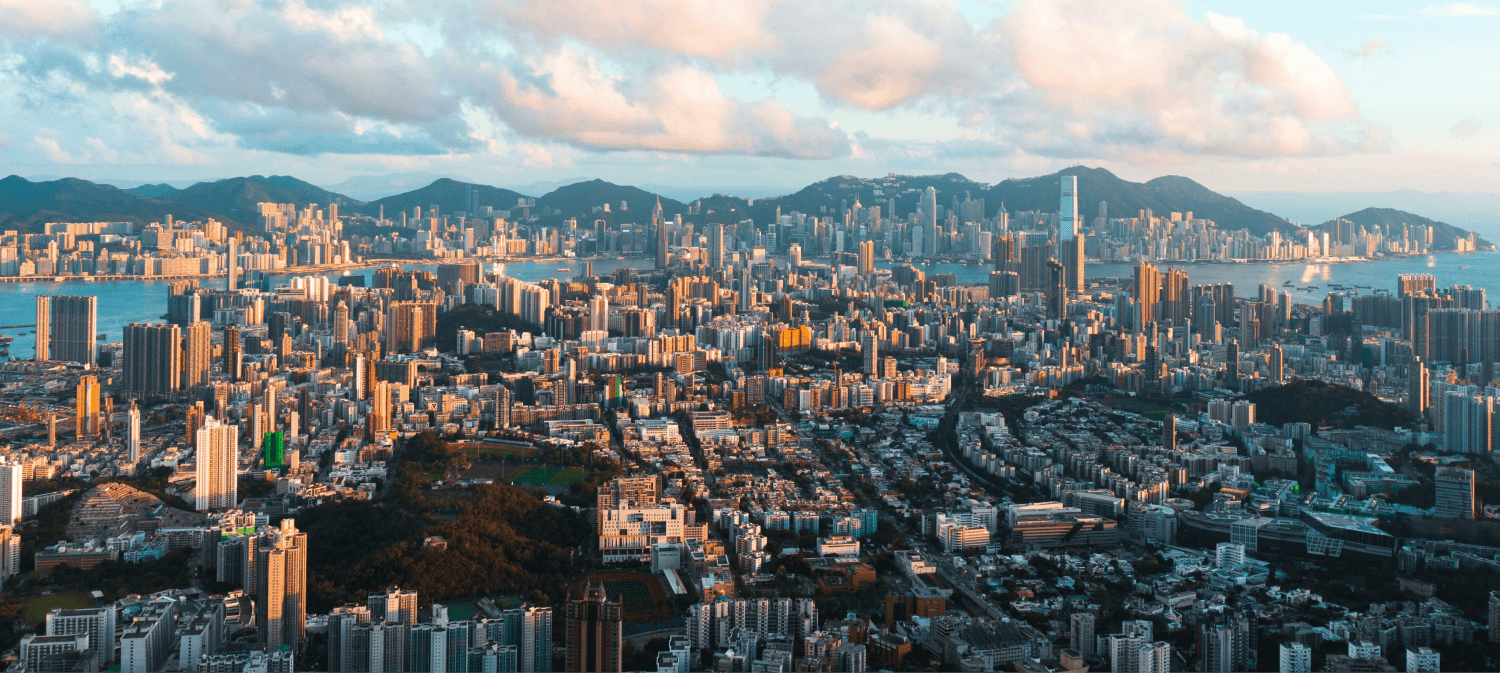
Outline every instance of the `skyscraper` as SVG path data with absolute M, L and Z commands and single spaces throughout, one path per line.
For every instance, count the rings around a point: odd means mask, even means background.
M 11 525 L 19 522 L 22 516 L 23 478 L 23 466 L 18 462 L 0 462 L 0 525 Z
M 210 384 L 210 372 L 212 363 L 211 324 L 204 321 L 195 321 L 183 327 L 183 361 L 184 369 L 182 386 L 186 388 L 204 387 Z
M 233 325 L 229 325 L 224 329 L 223 350 L 224 356 L 223 369 L 230 382 L 238 382 L 240 378 L 242 355 L 242 347 L 239 329 Z
M 653 214 L 653 223 L 655 231 L 655 243 L 656 269 L 667 269 L 669 262 L 668 230 L 666 221 L 661 217 L 659 199 L 658 197 L 657 209 Z
M 859 241 L 858 264 L 859 264 L 858 273 L 862 276 L 868 276 L 874 273 L 874 241 Z
M 1157 306 L 1161 293 L 1161 274 L 1155 265 L 1147 263 L 1141 263 L 1135 270 L 1134 296 L 1139 310 L 1139 321 L 1131 324 L 1132 328 L 1138 332 L 1143 329 L 1146 323 L 1152 322 L 1157 319 Z
M 418 593 L 413 590 L 402 591 L 399 587 L 394 586 L 387 589 L 384 593 L 367 595 L 367 604 L 372 618 L 379 618 L 388 623 L 416 625 L 419 607 L 418 602 Z
M 1047 264 L 1047 281 L 1045 286 L 1046 318 L 1054 320 L 1062 320 L 1066 315 L 1067 290 L 1066 277 L 1066 268 L 1055 259 L 1048 259 Z
M 125 390 L 142 396 L 171 395 L 180 390 L 180 329 L 177 325 L 161 324 L 131 323 L 124 328 L 123 377 Z
M 333 315 L 333 323 L 332 327 L 333 341 L 336 346 L 341 345 L 347 345 L 349 337 L 349 324 L 350 312 L 346 303 L 341 300 L 335 308 Z
M 76 389 L 75 412 L 75 438 L 80 441 L 97 436 L 101 431 L 100 384 L 96 376 L 80 376 Z
M 238 426 L 225 424 L 214 418 L 207 418 L 202 428 L 197 429 L 195 447 L 196 481 L 196 510 L 233 509 L 237 503 L 237 452 Z
M 723 237 L 723 224 L 714 224 L 709 227 L 708 234 L 708 260 L 709 268 L 714 269 L 720 269 L 723 265 L 724 250 Z
M 97 317 L 97 298 L 93 296 L 72 296 L 68 295 L 46 296 L 38 295 L 37 300 L 37 357 L 39 361 L 52 360 L 83 363 L 92 366 L 96 361 Z
M 620 603 L 609 600 L 602 585 L 589 583 L 581 599 L 570 600 L 566 607 L 566 666 L 568 671 L 589 672 L 617 672 L 622 670 L 622 651 L 623 635 L 622 608 Z
M 1077 237 L 1080 229 L 1080 218 L 1078 212 L 1078 196 L 1077 175 L 1063 175 L 1061 179 L 1059 223 L 1059 240 L 1067 241 Z
M 294 519 L 281 520 L 279 528 L 265 530 L 256 546 L 256 564 L 254 593 L 257 631 L 267 650 L 273 652 L 284 645 L 296 648 L 303 637 L 306 617 L 306 583 L 307 541 L 306 534 L 296 530 Z
M 878 340 L 873 332 L 864 335 L 861 345 L 863 360 L 863 370 L 865 374 L 872 377 L 877 375 L 879 365 L 878 346 Z
M 226 269 L 226 291 L 232 293 L 238 290 L 238 239 L 233 238 L 229 238 L 226 243 L 225 267 Z
M 518 652 L 518 672 L 547 673 L 552 671 L 553 612 L 551 607 L 526 607 L 517 610 L 520 622 L 519 637 L 516 645 Z M 511 611 L 506 610 L 506 618 Z
M 923 195 L 921 211 L 923 216 L 918 220 L 928 232 L 935 230 L 938 225 L 936 189 L 934 187 L 928 186 Z M 929 255 L 937 251 L 929 249 Z
M 131 465 L 137 465 L 140 460 L 140 436 L 141 428 L 140 411 L 136 402 L 132 400 L 131 405 L 127 413 L 127 435 L 126 440 L 128 455 L 128 460 Z
M 21 553 L 21 540 L 20 535 L 13 525 L 0 523 L 0 583 L 7 581 L 13 576 L 19 573 Z

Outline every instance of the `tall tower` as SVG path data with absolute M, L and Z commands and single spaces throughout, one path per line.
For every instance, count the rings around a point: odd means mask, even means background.
M 183 327 L 184 339 L 183 357 L 184 371 L 182 385 L 189 388 L 209 386 L 210 382 L 210 372 L 212 361 L 211 324 L 204 321 L 195 321 Z
M 207 418 L 202 428 L 197 429 L 195 454 L 196 472 L 196 510 L 233 509 L 237 503 L 237 482 L 236 475 L 238 426 L 224 424 L 213 418 Z
M 623 635 L 622 608 L 620 603 L 609 600 L 602 585 L 589 583 L 582 599 L 570 600 L 566 607 L 566 666 L 568 671 L 607 672 L 617 672 L 622 670 L 622 649 Z
M 1072 175 L 1063 175 L 1061 180 L 1059 223 L 1059 240 L 1067 240 L 1076 238 L 1079 232 L 1080 226 L 1078 211 L 1078 196 L 1077 177 Z
M 1067 268 L 1055 259 L 1048 259 L 1047 264 L 1047 282 L 1045 287 L 1046 315 L 1047 319 L 1062 320 L 1066 315 L 1067 290 L 1066 275 Z
M 224 359 L 223 368 L 226 376 L 230 382 L 238 382 L 240 377 L 242 354 L 242 348 L 239 329 L 233 325 L 229 325 L 224 329 L 223 347 Z
M 181 352 L 179 347 L 180 329 L 177 325 L 163 324 L 130 323 L 124 329 L 123 376 L 125 389 L 133 393 L 149 395 L 170 395 L 180 390 Z
M 226 275 L 226 291 L 232 293 L 238 290 L 238 249 L 237 251 L 238 240 L 234 238 L 228 238 L 226 245 L 226 257 L 225 261 Z
M 0 463 L 0 525 L 13 525 L 22 519 L 23 467 L 20 463 L 4 461 Z
M 1161 275 L 1155 264 L 1141 263 L 1135 270 L 1135 297 L 1139 310 L 1139 324 L 1133 324 L 1132 328 L 1138 332 L 1144 327 L 1144 323 L 1154 322 L 1157 318 L 1157 307 L 1161 294 Z
M 307 536 L 296 528 L 294 519 L 282 519 L 279 528 L 271 529 L 261 535 L 256 547 L 255 598 L 256 623 L 259 636 L 266 646 L 266 650 L 273 652 L 284 645 L 296 648 L 303 638 L 306 613 L 306 593 Z
M 859 274 L 863 277 L 867 277 L 874 273 L 874 241 L 867 240 L 859 242 L 859 251 L 858 255 L 859 269 Z
M 47 295 L 36 295 L 35 339 L 36 361 L 47 361 L 51 359 L 50 342 L 51 296 Z
M 723 224 L 714 224 L 709 227 L 708 234 L 708 260 L 709 268 L 716 270 L 722 268 L 723 264 L 724 251 L 723 236 Z
M 97 377 L 93 376 L 81 376 L 76 389 L 75 412 L 75 438 L 80 441 L 97 436 L 101 430 L 100 387 Z
M 878 347 L 878 341 L 873 333 L 869 333 L 864 336 L 861 344 L 863 359 L 863 370 L 865 374 L 872 377 L 877 375 L 879 366 Z
M 349 324 L 350 312 L 348 307 L 345 302 L 341 300 L 337 305 L 334 310 L 332 330 L 333 338 L 334 345 L 347 345 L 349 337 Z
M 658 196 L 652 216 L 656 237 L 656 269 L 663 270 L 667 268 L 669 263 L 668 252 L 668 232 L 666 223 L 662 215 L 661 207 Z
M 37 296 L 37 360 L 56 360 L 82 363 L 91 366 L 96 362 L 97 316 L 97 297 L 59 295 L 47 297 Z
M 140 460 L 140 433 L 141 429 L 140 412 L 136 402 L 132 401 L 127 414 L 127 434 L 126 441 L 128 453 L 128 462 L 132 465 L 138 464 Z

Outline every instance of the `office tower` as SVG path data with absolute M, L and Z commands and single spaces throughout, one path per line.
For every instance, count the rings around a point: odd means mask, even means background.
M 874 333 L 872 332 L 866 334 L 862 340 L 861 347 L 863 358 L 863 370 L 865 374 L 872 377 L 877 375 L 879 363 L 878 348 L 878 340 Z
M 1067 292 L 1066 285 L 1066 268 L 1055 259 L 1048 259 L 1047 264 L 1047 280 L 1045 288 L 1046 318 L 1053 320 L 1062 320 L 1066 315 Z
M 232 293 L 238 291 L 238 239 L 234 238 L 229 238 L 226 243 L 226 257 L 225 261 L 226 273 L 226 291 Z
M 189 324 L 183 328 L 183 358 L 184 372 L 182 380 L 182 387 L 192 388 L 208 386 L 210 382 L 210 372 L 212 360 L 211 327 L 210 322 L 198 321 Z
M 20 535 L 13 525 L 0 523 L 0 583 L 8 582 L 9 578 L 19 573 L 21 554 L 21 540 Z
M 347 345 L 349 338 L 349 324 L 350 312 L 346 303 L 341 300 L 335 308 L 333 315 L 333 323 L 332 327 L 333 341 L 335 345 Z
M 1069 647 L 1081 653 L 1085 657 L 1092 657 L 1095 649 L 1095 638 L 1094 634 L 1095 622 L 1095 617 L 1092 613 L 1081 612 L 1071 615 L 1070 622 Z
M 11 525 L 19 522 L 22 516 L 23 478 L 23 465 L 16 462 L 0 462 L 0 525 Z
M 237 452 L 238 426 L 225 424 L 214 418 L 208 418 L 196 432 L 195 453 L 196 475 L 196 510 L 234 509 L 237 503 Z
M 101 665 L 115 661 L 116 610 L 112 605 L 107 607 L 76 609 L 52 608 L 45 617 L 45 634 L 49 636 L 84 635 L 88 636 L 89 642 L 101 644 L 98 650 Z
M 1073 238 L 1060 240 L 1058 244 L 1062 263 L 1066 269 L 1065 278 L 1067 291 L 1071 294 L 1081 293 L 1087 286 L 1085 278 L 1085 240 L 1083 236 L 1078 236 Z
M 1226 365 L 1225 380 L 1226 386 L 1231 390 L 1238 390 L 1239 368 L 1239 354 L 1237 340 L 1230 340 L 1225 345 L 1225 361 Z
M 929 232 L 935 231 L 938 225 L 936 191 L 934 187 L 928 186 L 923 195 L 921 208 L 922 216 L 918 222 Z M 927 253 L 932 254 L 937 251 L 929 249 Z
M 306 617 L 306 597 L 307 536 L 295 527 L 294 519 L 282 519 L 278 528 L 266 530 L 256 543 L 255 598 L 256 623 L 258 634 L 267 651 L 273 652 L 284 645 L 296 649 L 303 637 Z
M 80 376 L 76 389 L 75 412 L 75 438 L 80 441 L 97 436 L 101 432 L 100 385 L 96 376 Z
M 1078 196 L 1077 177 L 1072 175 L 1062 175 L 1060 181 L 1059 240 L 1066 240 L 1074 238 L 1078 235 L 1080 226 L 1080 217 L 1078 213 Z
M 1172 326 L 1184 326 L 1191 318 L 1191 294 L 1188 274 L 1176 268 L 1168 270 L 1162 281 L 1160 301 L 1158 305 L 1159 321 Z
M 1311 673 L 1311 649 L 1301 642 L 1292 642 L 1279 645 L 1280 661 L 1279 672 L 1284 673 Z
M 1474 471 L 1452 468 L 1437 468 L 1434 479 L 1436 493 L 1435 497 L 1434 516 L 1444 518 L 1474 519 L 1475 515 L 1474 510 L 1475 496 Z
M 747 264 L 741 269 L 740 280 L 739 311 L 742 313 L 748 313 L 752 311 L 755 305 L 755 289 L 751 274 L 751 267 Z
M 669 262 L 668 227 L 658 212 L 653 215 L 653 223 L 655 231 L 655 255 L 656 261 L 655 268 L 662 271 L 668 267 Z
M 51 360 L 81 363 L 92 366 L 96 361 L 97 317 L 97 298 L 93 296 L 78 296 L 64 295 L 50 296 L 38 295 L 37 300 L 36 338 L 37 346 L 37 361 Z
M 859 262 L 859 273 L 862 277 L 866 277 L 874 273 L 874 241 L 867 240 L 859 242 L 858 264 Z
M 991 254 L 995 272 L 1014 271 L 1017 262 L 1016 241 L 1014 237 L 1009 235 L 996 235 L 992 241 Z
M 569 601 L 566 607 L 566 666 L 568 671 L 593 672 L 617 672 L 622 670 L 622 609 L 620 603 L 609 600 L 602 585 L 589 583 L 582 598 Z
M 223 350 L 224 356 L 223 369 L 227 378 L 231 382 L 238 382 L 240 378 L 242 358 L 242 347 L 239 329 L 233 324 L 225 327 L 223 338 Z
M 1132 323 L 1131 328 L 1138 332 L 1143 328 L 1145 323 L 1157 321 L 1157 305 L 1161 295 L 1161 274 L 1155 265 L 1147 263 L 1141 263 L 1135 270 L 1134 296 L 1139 308 L 1139 324 Z
M 1268 366 L 1269 368 L 1269 378 L 1276 383 L 1282 383 L 1284 380 L 1284 354 L 1280 346 L 1273 344 L 1271 349 Z
M 398 587 L 393 586 L 380 594 L 368 594 L 367 603 L 372 618 L 378 618 L 388 623 L 394 623 L 405 624 L 409 626 L 416 624 L 418 615 L 418 595 L 416 591 L 403 591 Z
M 1168 453 L 1176 450 L 1176 421 L 1175 414 L 1167 413 L 1163 420 L 1162 446 Z
M 131 405 L 127 413 L 127 435 L 126 440 L 128 455 L 128 461 L 132 466 L 140 463 L 140 443 L 141 421 L 140 411 L 135 400 L 131 400 Z
M 142 396 L 158 396 L 175 394 L 180 388 L 181 357 L 179 345 L 180 329 L 177 325 L 161 324 L 131 323 L 124 328 L 123 371 L 124 387 L 126 391 Z

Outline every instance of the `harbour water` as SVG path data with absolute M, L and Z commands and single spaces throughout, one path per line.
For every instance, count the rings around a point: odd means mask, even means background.
M 124 326 L 133 322 L 160 321 L 166 312 L 168 290 L 171 280 L 133 280 L 104 282 L 50 281 L 0 283 L 0 326 L 29 325 L 35 322 L 35 297 L 39 294 L 93 295 L 97 297 L 97 330 L 104 336 L 99 343 L 121 340 Z M 611 275 L 619 268 L 637 268 L 654 266 L 654 258 L 590 260 L 563 259 L 511 262 L 503 264 L 505 274 L 529 282 L 539 282 L 549 278 L 568 279 L 582 273 L 586 262 L 592 262 L 594 275 Z M 0 335 L 15 337 L 8 349 L 11 356 L 17 359 L 28 359 L 35 356 L 34 327 L 0 329 Z M 326 272 L 311 274 L 278 274 L 270 276 L 272 285 L 284 285 L 290 277 L 312 275 L 334 278 L 346 274 Z M 350 270 L 347 274 L 364 276 L 368 287 L 375 268 Z M 220 276 L 201 280 L 201 285 L 223 288 L 224 278 Z M 434 271 L 434 265 L 402 265 L 406 268 Z M 496 265 L 486 264 L 486 272 Z
M 1500 252 L 1405 257 L 1387 260 L 1336 263 L 1158 264 L 1159 268 L 1181 268 L 1189 274 L 1191 284 L 1232 283 L 1240 297 L 1252 297 L 1262 282 L 1288 292 L 1295 302 L 1319 304 L 1330 291 L 1367 293 L 1380 289 L 1394 291 L 1397 274 L 1428 273 L 1435 275 L 1438 286 L 1466 285 L 1486 289 L 1489 297 L 1500 297 Z M 169 281 L 144 280 L 90 283 L 38 281 L 0 284 L 0 326 L 31 324 L 35 321 L 35 295 L 40 294 L 81 294 L 98 296 L 98 331 L 106 336 L 101 342 L 118 341 L 127 323 L 159 320 L 165 312 Z M 567 279 L 582 272 L 586 260 L 566 259 L 505 263 L 504 273 L 530 283 L 552 278 Z M 964 284 L 987 284 L 991 265 L 933 264 L 922 267 L 927 274 L 952 273 Z M 10 355 L 22 360 L 34 356 L 34 328 L 0 329 L 0 334 L 16 337 L 9 347 Z M 618 268 L 651 267 L 652 258 L 592 260 L 595 275 L 610 275 Z M 1088 278 L 1131 278 L 1134 264 L 1094 264 L 1087 267 Z M 308 274 L 281 274 L 272 277 L 272 284 L 284 284 L 290 276 Z M 375 269 L 364 269 L 348 272 L 370 278 Z M 205 283 L 222 285 L 223 277 L 205 279 Z M 432 265 L 411 265 L 407 267 L 432 271 Z

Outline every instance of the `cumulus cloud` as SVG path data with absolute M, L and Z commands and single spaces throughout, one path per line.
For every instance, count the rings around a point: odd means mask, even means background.
M 83 37 L 93 32 L 97 26 L 99 18 L 97 11 L 81 0 L 0 0 L 0 36 L 24 39 L 37 38 L 51 38 L 70 39 Z
M 847 136 L 824 121 L 798 118 L 777 101 L 769 99 L 751 103 L 725 97 L 713 76 L 687 65 L 642 80 L 604 73 L 597 58 L 567 47 L 514 68 L 502 68 L 493 73 L 491 108 L 512 128 L 528 136 L 559 140 L 587 148 L 611 150 L 643 149 L 673 152 L 721 153 L 815 159 L 832 158 L 847 153 Z
M 1009 117 L 1031 130 L 1024 141 L 1034 150 L 1061 156 L 1080 156 L 1080 152 L 1131 148 L 1233 156 L 1313 155 L 1382 149 L 1384 131 L 1360 120 L 1349 92 L 1331 68 L 1307 48 L 1283 34 L 1261 35 L 1234 18 L 1208 13 L 1202 22 L 1193 20 L 1180 5 L 1166 0 L 1150 0 L 1125 6 L 1097 0 L 1042 2 L 1027 0 L 1005 19 L 1005 33 L 1013 45 L 1015 66 L 1030 88 L 1001 109 L 1041 102 L 1061 114 L 1046 114 L 1040 119 L 1024 110 Z
M 1482 131 L 1482 124 L 1473 118 L 1460 121 L 1450 129 L 1450 133 L 1456 138 L 1471 138 L 1476 136 Z
M 129 4 L 104 16 L 76 0 L 0 0 L 0 82 L 16 85 L 27 105 L 64 111 L 89 132 L 64 135 L 18 130 L 38 152 L 61 159 L 204 161 L 204 149 L 229 147 L 297 156 L 423 157 L 474 154 L 501 156 L 535 167 L 564 165 L 579 152 L 640 150 L 675 154 L 747 156 L 805 160 L 882 155 L 937 161 L 1006 154 L 1075 158 L 1161 154 L 1254 157 L 1310 156 L 1383 150 L 1387 132 L 1360 117 L 1351 95 L 1329 65 L 1284 34 L 1261 34 L 1233 18 L 1212 14 L 1195 20 L 1174 0 L 1148 0 L 1125 7 L 1103 0 L 1019 0 L 1007 17 L 977 25 L 949 0 L 832 0 L 808 4 L 769 0 L 469 0 L 432 4 L 343 0 L 167 0 Z M 887 142 L 850 134 L 826 117 L 851 109 L 873 113 L 937 115 L 955 119 L 966 137 L 940 142 Z M 814 93 L 791 102 L 741 93 L 750 79 Z M 88 115 L 101 104 L 116 108 L 122 118 L 103 122 Z M 1356 51 L 1364 59 L 1385 48 L 1378 36 Z M 1473 5 L 1447 5 L 1433 12 L 1482 12 Z M 99 148 L 66 138 L 96 138 Z

